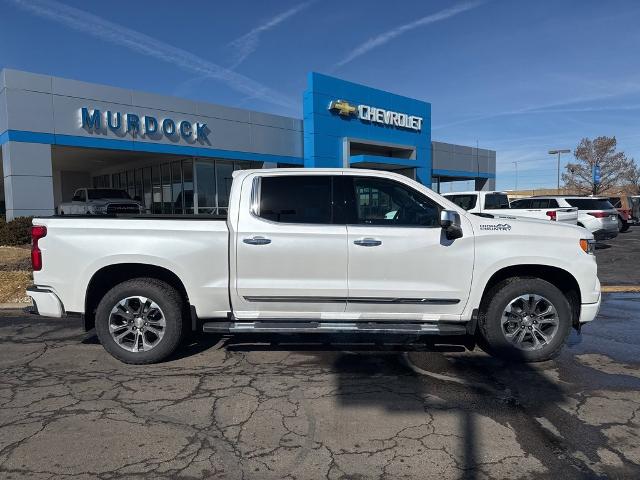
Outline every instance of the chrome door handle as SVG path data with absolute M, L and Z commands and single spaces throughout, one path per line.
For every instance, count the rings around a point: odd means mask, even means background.
M 372 238 L 362 238 L 364 239 L 356 240 L 353 242 L 355 245 L 369 247 L 378 246 L 382 244 L 382 241 Z
M 247 238 L 243 239 L 243 242 L 247 244 L 254 245 L 266 245 L 271 243 L 271 240 L 267 238 L 260 236 L 255 236 L 251 238 Z

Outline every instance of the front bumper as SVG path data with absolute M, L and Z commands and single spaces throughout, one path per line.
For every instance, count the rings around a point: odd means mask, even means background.
M 599 311 L 601 304 L 601 295 L 596 303 L 582 304 L 581 306 L 579 322 L 581 324 L 592 321 L 595 319 Z
M 613 239 L 613 238 L 617 237 L 618 234 L 617 225 L 615 230 L 611 229 L 603 229 L 597 230 L 593 232 L 594 237 L 597 241 Z
M 33 305 L 31 311 L 32 314 L 50 317 L 59 318 L 65 316 L 65 311 L 61 301 L 54 292 L 45 287 L 31 286 L 26 289 L 26 293 L 32 300 Z

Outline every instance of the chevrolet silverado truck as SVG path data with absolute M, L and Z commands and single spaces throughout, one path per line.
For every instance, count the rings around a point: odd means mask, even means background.
M 479 345 L 490 353 L 526 361 L 541 361 L 551 358 L 560 351 L 572 327 L 577 328 L 595 318 L 601 301 L 592 234 L 582 228 L 540 220 L 481 217 L 473 215 L 415 181 L 394 173 L 353 169 L 300 169 L 246 170 L 234 172 L 227 216 L 130 216 L 34 218 L 32 229 L 32 259 L 35 285 L 28 289 L 35 313 L 49 317 L 82 316 L 86 330 L 94 328 L 103 347 L 120 361 L 136 364 L 158 362 L 172 354 L 188 330 L 240 334 L 247 332 L 371 334 L 433 335 Z
M 144 207 L 139 201 L 133 200 L 125 190 L 106 188 L 80 188 L 75 191 L 71 202 L 61 203 L 58 207 L 58 213 L 61 215 L 97 215 L 116 214 L 120 213 L 125 214 L 133 214 L 144 213 Z
M 578 208 L 561 208 L 558 203 L 548 199 L 533 198 L 516 200 L 510 203 L 506 192 L 492 191 L 470 191 L 443 194 L 445 197 L 470 213 L 478 215 L 491 215 L 501 217 L 522 217 L 535 218 L 576 225 L 578 218 Z

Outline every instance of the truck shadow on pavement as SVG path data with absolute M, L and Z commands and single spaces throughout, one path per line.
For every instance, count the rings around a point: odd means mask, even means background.
M 336 379 L 335 397 L 338 403 L 363 421 L 365 429 L 382 430 L 378 425 L 383 417 L 402 426 L 410 417 L 412 423 L 390 437 L 375 435 L 379 448 L 366 450 L 372 463 L 375 456 L 410 441 L 420 441 L 417 451 L 411 452 L 398 448 L 392 460 L 411 463 L 411 455 L 448 455 L 452 467 L 460 471 L 461 478 L 512 477 L 542 476 L 548 478 L 582 479 L 600 477 L 587 464 L 598 460 L 595 448 L 589 450 L 588 444 L 597 444 L 601 433 L 595 428 L 579 424 L 573 435 L 579 444 L 583 437 L 591 439 L 580 447 L 586 458 L 577 458 L 573 447 L 555 425 L 572 425 L 567 429 L 576 429 L 574 418 L 560 407 L 569 400 L 557 373 L 555 361 L 532 364 L 523 363 L 521 359 L 504 360 L 488 356 L 477 349 L 471 353 L 460 345 L 429 345 L 414 338 L 399 338 L 394 342 L 378 343 L 365 340 L 354 343 L 350 338 L 328 336 L 322 340 L 282 335 L 232 336 L 225 339 L 223 346 L 227 351 L 240 352 L 273 351 L 301 352 L 314 358 L 318 365 L 329 369 Z M 608 469 L 605 476 L 624 476 L 629 470 Z M 358 415 L 363 411 L 371 416 L 368 421 Z

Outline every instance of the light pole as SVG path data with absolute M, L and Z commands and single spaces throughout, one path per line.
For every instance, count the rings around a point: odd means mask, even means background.
M 512 161 L 512 162 L 515 166 L 515 189 L 517 192 L 518 188 L 518 161 Z
M 560 155 L 564 153 L 570 153 L 570 149 L 559 149 L 557 150 L 550 150 L 548 153 L 552 155 L 556 155 L 557 153 L 557 188 L 559 194 L 560 192 Z

